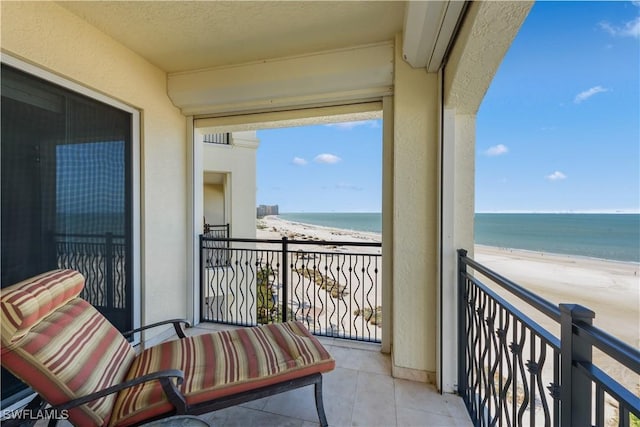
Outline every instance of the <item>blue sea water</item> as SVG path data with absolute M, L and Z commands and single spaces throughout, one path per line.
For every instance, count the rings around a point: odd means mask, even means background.
M 475 243 L 484 245 L 553 253 L 575 255 L 612 260 L 640 262 L 640 214 L 549 214 L 535 213 L 531 214 L 479 213 L 475 215 Z
M 382 225 L 381 213 L 280 213 L 279 217 L 288 221 L 304 223 L 329 227 L 359 231 L 381 233 Z
M 483 245 L 580 256 L 622 261 L 640 262 L 640 214 L 550 214 L 534 213 L 530 214 L 518 213 L 477 213 L 475 217 L 475 243 Z M 283 219 L 298 222 L 337 228 L 381 233 L 381 213 L 285 213 L 278 215 Z

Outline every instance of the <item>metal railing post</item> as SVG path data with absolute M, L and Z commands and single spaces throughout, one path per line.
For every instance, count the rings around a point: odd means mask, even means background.
M 282 260 L 281 264 L 282 284 L 282 297 L 283 301 L 282 310 L 282 321 L 285 322 L 287 321 L 288 292 L 288 239 L 285 235 L 282 239 Z
M 573 332 L 573 324 L 580 322 L 591 325 L 596 314 L 588 308 L 575 304 L 560 304 L 561 320 L 561 390 L 560 394 L 561 404 L 561 425 L 569 427 L 590 426 L 591 421 L 592 384 L 590 379 L 580 373 L 575 365 L 578 362 L 592 363 L 592 348 L 589 342 Z
M 115 286 L 113 274 L 113 233 L 106 233 L 105 238 L 105 288 L 107 301 L 106 302 L 106 307 L 110 308 L 114 308 L 114 294 Z
M 199 320 L 202 322 L 206 320 L 203 308 L 205 304 L 204 279 L 204 273 L 205 269 L 203 251 L 203 243 L 204 235 L 200 233 L 199 238 L 199 245 L 198 249 L 199 255 L 199 276 L 200 298 L 200 303 L 199 314 L 200 312 Z
M 458 276 L 457 284 L 458 286 L 458 294 L 457 298 L 458 302 L 458 379 L 457 392 L 466 402 L 466 397 L 467 387 L 465 373 L 466 373 L 465 360 L 465 338 L 466 340 L 465 331 L 465 304 L 466 300 L 465 295 L 465 278 L 467 270 L 467 266 L 463 259 L 467 256 L 467 251 L 464 249 L 459 249 L 457 258 Z

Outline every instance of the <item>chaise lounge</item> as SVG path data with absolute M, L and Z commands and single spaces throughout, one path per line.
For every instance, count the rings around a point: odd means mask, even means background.
M 322 373 L 331 371 L 336 363 L 315 337 L 300 322 L 287 322 L 186 337 L 179 321 L 172 321 L 179 338 L 144 350 L 138 354 L 123 335 L 117 330 L 91 305 L 79 297 L 84 285 L 84 277 L 74 270 L 54 270 L 3 289 L 0 294 L 1 322 L 1 362 L 3 366 L 31 387 L 39 395 L 28 405 L 30 410 L 42 411 L 47 404 L 49 413 L 67 414 L 72 424 L 84 426 L 122 426 L 137 425 L 179 414 L 197 415 L 314 383 L 317 413 L 322 426 L 327 426 L 322 399 Z M 161 322 L 129 333 L 167 323 Z

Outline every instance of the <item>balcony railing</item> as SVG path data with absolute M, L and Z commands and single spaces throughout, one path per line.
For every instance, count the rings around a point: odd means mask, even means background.
M 56 253 L 56 260 L 58 268 L 69 268 L 81 272 L 85 278 L 85 283 L 81 296 L 105 315 L 119 330 L 128 330 L 132 328 L 131 317 L 132 296 L 131 285 L 127 279 L 126 262 L 126 245 L 124 236 L 106 233 L 104 234 L 54 234 Z
M 464 249 L 458 252 L 459 277 L 458 336 L 459 357 L 458 376 L 458 389 L 476 426 L 607 426 L 611 425 L 628 426 L 640 416 L 640 400 L 637 393 L 629 390 L 595 365 L 592 358 L 594 346 L 619 364 L 619 370 L 636 376 L 640 374 L 640 351 L 591 325 L 595 314 L 585 307 L 571 304 L 554 305 L 467 257 Z M 533 309 L 558 323 L 560 328 L 560 338 L 556 337 L 479 280 L 480 275 L 517 297 Z
M 213 133 L 211 134 L 204 134 L 203 137 L 203 142 L 205 143 L 218 144 L 226 145 L 230 144 L 230 133 Z
M 381 294 L 381 243 L 290 240 L 286 237 L 280 240 L 233 239 L 207 237 L 203 235 L 201 239 L 201 321 L 223 323 L 245 326 L 298 319 L 317 335 L 376 342 L 381 342 L 382 303 Z M 223 244 L 230 244 L 222 250 L 213 248 Z
M 206 267 L 217 267 L 227 265 L 230 261 L 229 257 L 230 253 L 228 250 L 229 246 L 228 240 L 220 240 L 223 239 L 228 239 L 230 235 L 230 228 L 229 224 L 216 225 L 206 224 L 204 226 L 204 237 L 207 239 L 203 241 L 203 249 L 206 249 L 204 260 Z

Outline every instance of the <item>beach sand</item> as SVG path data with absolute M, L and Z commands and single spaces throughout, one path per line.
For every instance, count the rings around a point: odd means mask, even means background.
M 595 312 L 594 325 L 634 347 L 640 347 L 640 263 L 612 261 L 582 257 L 475 245 L 474 250 L 474 259 L 492 270 L 555 304 L 564 303 L 581 304 Z M 381 234 L 329 228 L 292 222 L 271 216 L 258 220 L 257 238 L 278 239 L 284 236 L 294 239 L 309 240 L 381 241 Z M 633 391 L 638 392 L 638 376 L 620 368 L 619 364 L 596 351 L 593 358 L 596 364 Z M 559 325 L 539 312 L 529 307 L 495 285 L 485 282 L 550 332 L 559 337 Z M 367 252 L 372 248 L 361 248 Z
M 375 245 L 380 243 L 380 234 L 337 229 L 317 226 L 286 221 L 274 216 L 268 216 L 257 221 L 257 239 L 279 240 L 286 236 L 290 241 L 304 241 L 312 244 L 288 243 L 291 275 L 289 279 L 288 297 L 292 304 L 295 316 L 300 320 L 307 322 L 307 326 L 323 333 L 352 336 L 352 338 L 376 341 L 381 339 L 381 326 L 382 316 L 378 310 L 382 303 L 382 267 L 380 262 L 381 246 Z M 255 249 L 264 250 L 274 249 L 273 244 L 258 243 Z M 349 242 L 366 243 L 373 243 L 373 246 L 350 246 Z M 313 241 L 335 242 L 335 244 L 315 245 Z
M 640 263 L 610 261 L 591 258 L 476 245 L 474 249 L 474 259 L 494 271 L 555 304 L 564 303 L 575 303 L 583 305 L 596 313 L 594 324 L 629 344 L 636 347 L 640 346 Z M 324 227 L 287 221 L 275 216 L 268 216 L 258 220 L 257 239 L 279 239 L 284 236 L 300 240 L 354 241 L 381 242 L 381 234 Z M 371 248 L 356 248 L 352 250 L 371 251 Z M 543 324 L 553 326 L 553 322 L 543 320 Z M 555 334 L 556 329 L 550 328 Z
M 475 245 L 475 260 L 516 283 L 555 304 L 566 303 L 574 303 L 583 305 L 596 313 L 593 324 L 636 348 L 640 345 L 640 263 L 620 262 L 567 255 L 561 255 L 521 250 L 498 248 Z M 545 325 L 551 323 L 544 320 Z

